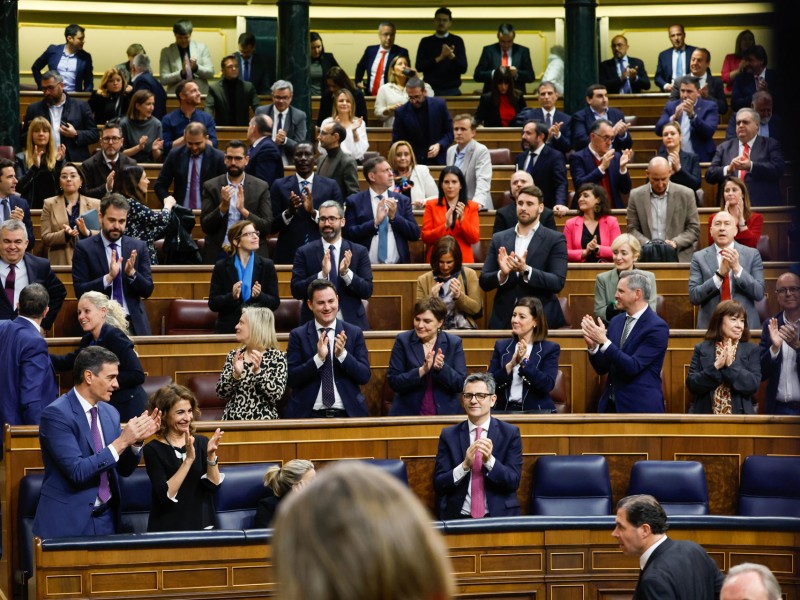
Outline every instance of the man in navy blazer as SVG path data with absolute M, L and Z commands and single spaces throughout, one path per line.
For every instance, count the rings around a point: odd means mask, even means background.
M 510 203 L 496 210 L 492 233 L 495 234 L 505 230 L 514 228 L 518 222 L 516 210 L 516 200 L 520 191 L 526 187 L 530 186 L 534 186 L 533 178 L 527 171 L 519 170 L 511 175 L 509 192 L 511 200 Z M 542 210 L 539 220 L 541 225 L 554 231 L 558 231 L 554 216 L 553 210 L 545 206 Z
M 768 58 L 766 51 L 762 45 L 754 45 L 744 51 L 742 63 L 745 68 L 733 79 L 731 95 L 731 110 L 735 112 L 742 108 L 750 106 L 751 100 L 756 91 L 767 91 L 772 95 L 775 102 L 776 112 L 784 114 L 781 103 L 782 97 L 782 89 L 780 84 L 779 73 L 776 69 L 767 68 Z
M 383 156 L 377 156 L 364 161 L 363 171 L 369 185 L 368 189 L 349 196 L 346 201 L 346 221 L 344 227 L 345 238 L 367 247 L 370 261 L 374 264 L 405 264 L 410 262 L 408 242 L 420 239 L 420 229 L 413 215 L 410 198 L 390 191 L 394 184 L 394 175 L 391 165 Z M 382 239 L 386 240 L 386 247 L 382 248 Z
M 505 65 L 511 68 L 515 81 L 515 86 L 522 94 L 526 93 L 526 84 L 534 81 L 536 77 L 532 64 L 529 48 L 514 43 L 516 32 L 512 23 L 504 23 L 499 26 L 497 34 L 498 42 L 484 47 L 474 73 L 475 81 L 484 83 L 482 94 L 491 92 L 491 81 L 494 71 L 499 67 Z
M 148 55 L 142 53 L 136 55 L 131 62 L 131 73 L 132 77 L 130 83 L 133 89 L 133 94 L 140 90 L 146 90 L 151 92 L 154 96 L 154 107 L 153 116 L 160 120 L 166 115 L 167 97 L 164 87 L 153 77 L 151 70 L 151 62 Z
M 637 94 L 650 89 L 651 83 L 642 60 L 628 55 L 628 41 L 624 35 L 616 35 L 611 42 L 613 57 L 600 63 L 599 68 L 599 80 L 611 94 Z
M 50 45 L 45 51 L 32 65 L 32 73 L 38 89 L 42 89 L 42 78 L 41 71 L 46 66 L 48 70 L 57 71 L 63 59 L 66 67 L 61 73 L 65 81 L 65 90 L 69 92 L 78 91 L 89 92 L 93 91 L 93 68 L 91 55 L 83 49 L 85 41 L 85 29 L 77 24 L 71 24 L 66 27 L 64 32 L 66 43 L 59 45 Z
M 680 100 L 668 100 L 655 128 L 656 135 L 661 136 L 664 125 L 671 121 L 679 123 L 684 131 L 688 128 L 690 132 L 690 136 L 682 135 L 682 149 L 696 154 L 701 162 L 707 162 L 712 159 L 716 151 L 716 145 L 713 138 L 719 124 L 719 112 L 715 102 L 703 99 L 700 94 L 699 80 L 695 77 L 690 75 L 680 79 L 675 86 L 679 88 Z
M 258 94 L 269 94 L 274 69 L 265 56 L 256 52 L 256 39 L 253 33 L 249 32 L 243 32 L 238 39 L 238 51 L 234 53 L 239 63 L 239 78 L 245 81 L 251 82 L 255 87 Z
M 555 108 L 559 95 L 553 82 L 543 81 L 538 88 L 538 96 L 539 108 L 530 108 L 520 111 L 511 124 L 524 124 L 529 121 L 539 121 L 548 126 L 547 144 L 565 155 L 571 150 L 572 127 L 571 123 L 572 117 L 566 113 Z
M 465 378 L 462 396 L 462 405 L 467 415 L 467 420 L 454 426 L 444 428 L 440 435 L 435 465 L 434 486 L 437 496 L 437 517 L 443 520 L 511 516 L 520 515 L 520 507 L 517 494 L 521 476 L 522 460 L 522 447 L 519 427 L 491 417 L 491 409 L 496 403 L 496 383 L 489 373 L 472 373 Z M 480 492 L 483 496 L 483 502 L 475 502 L 476 497 L 480 499 Z
M 727 100 L 724 89 L 724 85 L 721 78 L 712 76 L 709 66 L 711 59 L 710 51 L 705 48 L 696 48 L 691 55 L 688 75 L 690 75 L 698 79 L 698 87 L 701 98 L 714 102 L 720 115 L 726 114 L 728 109 Z M 669 100 L 675 100 L 680 99 L 680 93 L 679 84 L 677 81 L 669 95 Z
M 284 176 L 284 169 L 283 156 L 281 150 L 272 138 L 272 118 L 265 114 L 257 114 L 250 120 L 247 135 L 250 146 L 247 165 L 245 169 L 246 173 L 260 179 L 270 185 L 277 179 Z
M 339 306 L 335 286 L 330 280 L 318 279 L 309 284 L 307 292 L 307 306 L 313 313 L 314 319 L 291 331 L 287 350 L 288 384 L 294 390 L 285 412 L 285 418 L 308 418 L 365 417 L 369 414 L 360 386 L 367 384 L 371 376 L 368 354 L 362 331 L 359 327 L 338 319 Z
M 768 381 L 765 397 L 765 413 L 800 416 L 800 338 L 797 333 L 800 329 L 800 277 L 796 273 L 785 272 L 776 279 L 776 295 L 781 312 L 764 322 L 760 344 L 762 378 Z
M 411 65 L 408 50 L 394 44 L 396 33 L 395 24 L 389 21 L 379 23 L 378 33 L 380 44 L 368 46 L 364 52 L 356 67 L 354 80 L 358 87 L 365 90 L 365 95 L 376 95 L 379 87 L 384 83 L 388 82 L 389 66 L 394 59 L 399 56 L 404 56 Z M 379 81 L 374 80 L 381 63 L 383 58 L 381 75 Z
M 273 259 L 276 264 L 293 264 L 298 249 L 305 244 L 320 239 L 319 218 L 318 209 L 324 201 L 333 200 L 341 205 L 342 201 L 341 191 L 335 180 L 314 173 L 316 163 L 313 144 L 303 142 L 296 146 L 293 158 L 296 173 L 277 180 L 272 184 L 270 191 L 273 217 L 271 232 L 279 234 Z
M 344 240 L 340 234 L 345 223 L 345 213 L 343 207 L 334 200 L 327 200 L 320 205 L 318 216 L 321 239 L 307 243 L 297 250 L 294 260 L 290 287 L 293 297 L 303 301 L 308 301 L 308 286 L 317 279 L 326 279 L 332 282 L 338 296 L 337 303 L 340 307 L 340 319 L 365 330 L 369 329 L 366 313 L 362 300 L 367 300 L 371 297 L 373 289 L 373 276 L 368 253 L 361 245 Z M 312 313 L 309 306 L 303 305 L 301 309 L 301 324 L 312 319 Z
M 140 459 L 143 440 L 156 433 L 161 425 L 157 408 L 151 416 L 146 413 L 128 420 L 125 430 L 121 431 L 119 413 L 109 402 L 112 392 L 118 388 L 118 358 L 103 346 L 88 346 L 77 355 L 73 372 L 75 386 L 44 409 L 39 430 L 39 436 L 45 472 L 41 493 L 33 525 L 33 534 L 45 538 L 110 535 L 115 533 L 120 499 L 119 476 L 128 476 L 134 472 Z M 99 431 L 92 433 L 92 421 Z
M 584 315 L 581 324 L 581 329 L 589 351 L 590 362 L 599 375 L 608 374 L 607 383 L 599 401 L 598 413 L 665 413 L 665 408 L 662 390 L 661 372 L 668 345 L 669 327 L 648 305 L 651 292 L 649 279 L 639 270 L 621 272 L 615 296 L 618 308 L 625 311 L 612 319 L 607 330 L 599 318 L 595 321 L 590 315 Z
M 517 170 L 529 172 L 533 178 L 534 184 L 542 190 L 544 203 L 546 207 L 553 209 L 558 216 L 564 216 L 567 211 L 567 184 L 566 161 L 562 153 L 547 145 L 548 129 L 541 121 L 529 121 L 524 125 L 522 135 L 523 147 L 527 146 L 527 151 L 517 155 L 515 162 Z
M 284 165 L 288 166 L 291 162 L 292 155 L 297 144 L 307 140 L 307 116 L 305 112 L 290 105 L 293 98 L 293 86 L 291 82 L 283 80 L 277 80 L 271 87 L 273 104 L 258 107 L 255 112 L 256 115 L 264 114 L 272 118 L 273 128 L 272 139 L 282 149 Z
M 613 138 L 613 128 L 610 122 L 604 119 L 598 119 L 592 126 L 589 145 L 581 150 L 573 153 L 570 158 L 570 168 L 575 189 L 588 182 L 603 186 L 609 193 L 613 208 L 624 208 L 627 203 L 627 195 L 631 192 L 632 182 L 627 166 L 631 159 L 633 152 L 629 149 L 618 153 L 611 147 Z
M 16 187 L 18 183 L 15 173 L 14 163 L 6 158 L 0 158 L 0 223 L 8 219 L 15 219 L 23 222 L 26 229 L 28 243 L 27 250 L 32 250 L 35 245 L 35 240 L 29 202 L 16 193 Z
M 673 47 L 659 52 L 655 79 L 655 83 L 659 90 L 668 92 L 672 90 L 674 78 L 689 74 L 689 67 L 692 54 L 696 48 L 685 44 L 685 31 L 683 25 L 677 24 L 669 27 L 668 34 Z
M 620 151 L 631 148 L 633 143 L 622 111 L 608 106 L 609 102 L 607 90 L 603 84 L 593 84 L 588 87 L 585 95 L 587 106 L 575 113 L 572 118 L 572 148 L 577 151 L 585 148 L 589 145 L 592 126 L 597 120 L 605 119 L 612 125 L 613 141 L 614 150 Z
M 444 100 L 440 98 L 428 98 L 424 84 L 419 78 L 413 77 L 405 83 L 409 101 L 396 110 L 392 133 L 392 144 L 402 139 L 411 144 L 417 163 L 425 165 L 446 165 L 446 151 L 454 139 L 451 115 Z
M 73 257 L 72 274 L 76 298 L 88 291 L 98 291 L 121 303 L 129 321 L 132 335 L 152 335 L 143 300 L 151 295 L 154 289 L 148 249 L 143 241 L 124 235 L 129 207 L 129 201 L 119 194 L 110 194 L 101 200 L 100 215 L 101 232 L 77 242 Z M 111 245 L 117 246 L 116 251 Z
M 780 180 L 786 166 L 780 142 L 773 138 L 759 135 L 760 116 L 754 109 L 742 108 L 736 114 L 736 138 L 724 141 L 717 148 L 706 174 L 706 180 L 710 183 L 721 183 L 727 175 L 740 176 L 744 172 L 744 181 L 749 193 L 751 206 L 773 206 L 787 204 L 781 196 Z M 745 143 L 749 149 L 745 157 Z

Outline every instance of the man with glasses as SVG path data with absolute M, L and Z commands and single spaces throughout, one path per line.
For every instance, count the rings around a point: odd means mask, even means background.
M 309 284 L 318 279 L 323 279 L 333 283 L 337 296 L 337 318 L 364 330 L 370 329 L 362 300 L 367 300 L 371 297 L 373 289 L 373 275 L 367 250 L 362 246 L 343 239 L 341 234 L 345 223 L 345 213 L 342 205 L 332 199 L 322 203 L 319 208 L 319 227 L 321 238 L 310 242 L 300 247 L 296 253 L 292 270 L 291 285 L 292 297 L 305 302 L 311 300 L 308 295 Z M 311 320 L 313 308 L 310 304 L 301 307 L 301 324 Z
M 273 123 L 272 139 L 282 149 L 284 166 L 289 166 L 296 146 L 300 142 L 306 141 L 307 133 L 307 115 L 301 110 L 291 106 L 293 95 L 293 86 L 291 82 L 284 80 L 278 80 L 271 86 L 272 96 L 272 104 L 258 107 L 255 112 L 256 115 L 265 114 L 271 118 Z
M 497 401 L 495 380 L 489 373 L 473 373 L 466 377 L 460 399 L 468 420 L 453 426 L 444 428 L 440 435 L 435 465 L 434 486 L 437 496 L 437 515 L 441 520 L 512 516 L 520 515 L 520 509 L 517 494 L 522 469 L 522 448 L 519 428 L 500 420 L 491 418 L 491 410 Z
M 602 186 L 606 191 L 612 203 L 612 208 L 625 208 L 626 204 L 622 196 L 630 193 L 632 186 L 632 181 L 627 167 L 634 153 L 629 149 L 620 152 L 611 147 L 615 137 L 614 128 L 610 121 L 603 119 L 599 119 L 593 122 L 589 130 L 590 144 L 581 150 L 573 153 L 570 159 L 570 167 L 573 183 L 576 190 L 585 183 L 592 183 Z
M 800 416 L 800 277 L 796 273 L 786 272 L 779 276 L 776 282 L 776 296 L 781 311 L 772 318 L 765 321 L 760 342 L 762 378 L 769 380 L 765 396 L 765 414 L 772 414 Z
M 428 98 L 424 82 L 416 76 L 407 81 L 405 89 L 408 96 L 408 102 L 396 110 L 392 133 L 392 143 L 402 140 L 407 141 L 413 149 L 417 163 L 425 165 L 444 165 L 446 161 L 446 150 L 452 144 L 454 137 L 452 120 L 444 99 L 432 97 Z
M 228 238 L 228 230 L 239 220 L 250 220 L 262 237 L 263 242 L 270 229 L 273 217 L 268 183 L 253 176 L 248 176 L 245 172 L 248 158 L 245 144 L 238 140 L 233 140 L 227 144 L 224 157 L 226 173 L 210 179 L 203 184 L 201 221 L 201 227 L 206 236 L 203 252 L 205 264 L 213 264 L 227 256 L 223 249 L 231 244 Z M 266 243 L 262 242 L 257 253 L 267 259 L 268 255 Z
M 121 191 L 122 181 L 120 174 L 124 167 L 135 166 L 138 162 L 121 152 L 124 142 L 118 120 L 107 122 L 102 133 L 100 150 L 82 164 L 84 174 L 83 193 L 87 196 L 100 199 L 109 193 Z
M 356 163 L 352 156 L 341 149 L 341 142 L 346 139 L 347 131 L 339 122 L 329 122 L 321 127 L 319 135 L 319 143 L 328 153 L 320 156 L 318 166 L 318 174 L 337 181 L 343 199 L 357 193 L 360 189 Z

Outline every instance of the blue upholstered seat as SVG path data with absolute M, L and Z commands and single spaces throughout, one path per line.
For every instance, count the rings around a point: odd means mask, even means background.
M 531 515 L 562 516 L 598 516 L 612 514 L 612 496 L 608 466 L 604 456 L 586 456 L 543 456 L 538 458 L 534 467 L 534 480 L 532 490 L 530 511 Z
M 649 460 L 636 462 L 631 471 L 628 495 L 647 494 L 654 496 L 662 506 L 668 515 L 683 515 L 690 514 L 699 515 L 708 514 L 708 492 L 704 468 L 701 463 L 693 461 L 662 461 Z
M 221 467 L 220 471 L 225 474 L 225 479 L 216 491 L 215 500 L 216 522 L 216 529 L 233 529 L 240 530 L 252 528 L 256 510 L 259 500 L 264 496 L 265 490 L 263 480 L 265 472 L 276 463 L 255 463 L 257 464 L 225 466 Z
M 778 456 L 763 456 L 754 455 L 745 458 L 742 468 L 739 492 L 739 514 L 745 516 L 767 516 L 800 517 L 800 457 Z
M 119 533 L 143 533 L 147 532 L 148 521 L 152 503 L 152 487 L 146 469 L 140 466 L 129 477 L 119 477 L 120 489 L 120 528 Z

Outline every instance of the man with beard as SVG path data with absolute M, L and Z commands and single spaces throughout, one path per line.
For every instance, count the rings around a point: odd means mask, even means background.
M 224 246 L 231 246 L 226 232 L 239 220 L 249 220 L 254 224 L 262 239 L 257 253 L 267 258 L 267 248 L 264 238 L 269 233 L 273 217 L 268 184 L 255 177 L 246 175 L 245 170 L 248 160 L 245 144 L 238 140 L 233 140 L 227 144 L 224 159 L 227 173 L 211 179 L 203 185 L 201 226 L 206 236 L 203 252 L 205 263 L 213 264 L 226 256 L 223 250 Z
M 30 211 L 30 203 L 16 192 L 18 181 L 15 175 L 14 163 L 10 160 L 5 158 L 0 158 L 0 223 L 10 219 L 21 220 L 25 225 L 28 243 L 27 251 L 32 250 L 35 244 L 34 231 Z
M 212 116 L 198 108 L 202 102 L 201 92 L 196 82 L 192 81 L 182 81 L 175 87 L 175 95 L 179 102 L 179 107 L 165 115 L 162 121 L 163 149 L 164 153 L 169 153 L 173 148 L 177 148 L 185 143 L 182 134 L 190 123 L 196 122 L 205 125 L 208 137 L 205 142 L 216 148 L 218 144 L 216 132 L 216 125 Z
M 338 297 L 338 318 L 365 330 L 369 329 L 366 313 L 362 300 L 370 299 L 373 289 L 373 278 L 368 251 L 362 246 L 343 239 L 341 234 L 345 221 L 345 213 L 343 207 L 333 199 L 321 203 L 319 210 L 319 228 L 322 238 L 303 245 L 297 251 L 292 269 L 291 290 L 293 297 L 302 301 L 308 301 L 308 287 L 315 279 L 324 279 L 330 281 L 335 287 Z M 311 307 L 303 304 L 301 311 L 301 324 L 313 319 Z
M 529 186 L 534 186 L 534 182 L 531 174 L 526 171 L 516 171 L 512 176 L 510 180 L 510 194 L 512 202 L 497 210 L 495 214 L 495 219 L 493 227 L 493 234 L 510 229 L 515 227 L 517 223 L 516 202 L 517 197 L 522 189 Z M 545 206 L 542 210 L 539 220 L 542 225 L 554 231 L 557 231 L 553 210 Z
M 528 150 L 517 155 L 515 162 L 517 169 L 530 173 L 536 186 L 542 190 L 545 204 L 550 209 L 558 216 L 564 216 L 567 212 L 567 184 L 566 161 L 563 154 L 546 143 L 549 133 L 548 127 L 540 121 L 529 121 L 524 124 L 522 135 L 522 146 Z
M 628 42 L 624 35 L 616 35 L 611 42 L 613 58 L 601 62 L 599 69 L 599 80 L 611 94 L 637 94 L 650 89 L 651 83 L 642 60 L 628 55 Z
M 71 97 L 64 92 L 63 78 L 57 71 L 52 70 L 45 73 L 42 78 L 43 99 L 28 106 L 23 122 L 21 139 L 25 139 L 30 122 L 37 117 L 42 117 L 50 121 L 55 147 L 58 148 L 62 143 L 66 147 L 65 162 L 81 162 L 90 157 L 89 146 L 97 142 L 99 138 L 99 133 L 88 102 Z
M 122 179 L 120 175 L 123 168 L 137 165 L 136 161 L 121 152 L 124 142 L 119 124 L 113 120 L 103 127 L 100 150 L 82 164 L 85 179 L 83 185 L 85 195 L 94 198 L 101 198 L 110 192 L 121 192 Z
M 800 276 L 791 272 L 786 272 L 777 277 L 775 290 L 780 312 L 764 322 L 760 344 L 762 377 L 769 380 L 765 395 L 765 413 L 800 416 L 800 318 Z
M 248 124 L 251 107 L 253 112 L 261 105 L 255 88 L 252 83 L 239 79 L 239 72 L 238 59 L 233 55 L 228 55 L 223 58 L 221 62 L 223 77 L 209 87 L 204 110 L 213 117 L 216 124 L 220 126 L 244 126 Z
M 556 329 L 564 325 L 565 321 L 557 296 L 565 284 L 568 261 L 565 236 L 540 225 L 540 216 L 544 207 L 541 191 L 535 185 L 521 189 L 516 200 L 518 222 L 516 227 L 493 235 L 479 280 L 481 288 L 485 291 L 497 290 L 489 322 L 488 329 L 510 329 L 511 314 L 518 298 L 529 296 L 538 297 L 542 303 L 549 328 Z
M 100 209 L 100 233 L 77 242 L 73 257 L 72 272 L 75 294 L 78 298 L 87 291 L 95 291 L 106 294 L 121 305 L 127 317 L 132 335 L 152 335 L 143 301 L 151 295 L 154 289 L 148 249 L 145 242 L 124 235 L 129 208 L 129 202 L 121 194 L 110 194 L 102 199 Z
M 318 168 L 318 174 L 335 180 L 339 187 L 343 199 L 360 191 L 356 163 L 350 155 L 342 151 L 340 145 L 347 135 L 347 131 L 340 123 L 333 122 L 322 125 L 319 135 L 319 143 L 326 150 L 327 154 L 320 157 Z
M 273 219 L 271 233 L 279 233 L 274 259 L 275 264 L 292 264 L 298 247 L 320 238 L 318 208 L 324 201 L 331 200 L 341 203 L 342 199 L 340 190 L 335 180 L 313 173 L 316 165 L 313 145 L 309 143 L 301 143 L 296 146 L 293 158 L 296 174 L 275 180 L 270 189 Z

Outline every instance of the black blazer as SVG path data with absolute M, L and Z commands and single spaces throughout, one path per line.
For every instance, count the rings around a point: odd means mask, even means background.
M 516 213 L 516 205 L 512 203 L 496 210 L 493 228 L 493 235 L 502 231 L 513 228 L 517 225 L 518 221 Z M 543 226 L 554 231 L 558 231 L 554 216 L 553 210 L 545 206 L 540 216 L 539 220 Z
M 274 78 L 274 65 L 270 65 L 268 58 L 255 52 L 251 55 L 250 66 L 250 81 L 254 86 L 258 94 L 267 95 L 271 93 L 270 87 Z M 239 62 L 239 78 L 243 80 L 244 69 L 241 55 L 238 51 L 234 53 Z
M 681 170 L 671 175 L 670 181 L 690 188 L 695 191 L 699 189 L 702 183 L 700 163 L 697 154 L 680 150 L 679 155 L 681 166 Z M 658 152 L 658 156 L 668 157 L 668 151 L 662 146 Z
M 48 330 L 55 320 L 67 294 L 66 288 L 53 271 L 49 261 L 44 258 L 38 257 L 26 252 L 22 260 L 26 269 L 29 284 L 36 283 L 42 284 L 47 290 L 50 298 L 47 315 L 41 324 L 42 329 Z M 13 320 L 17 314 L 17 309 L 10 304 L 4 292 L 0 296 L 0 320 Z
M 711 414 L 713 409 L 713 393 L 720 384 L 725 383 L 731 387 L 732 409 L 733 414 L 754 414 L 752 397 L 758 389 L 761 381 L 761 368 L 759 347 L 749 342 L 739 342 L 737 349 L 736 358 L 729 368 L 715 369 L 715 343 L 708 339 L 695 346 L 685 385 L 694 396 L 694 401 L 688 412 L 694 414 Z
M 520 365 L 520 372 L 523 383 L 522 405 L 518 408 L 509 407 L 510 393 L 513 376 L 507 372 L 506 367 L 516 350 L 517 338 L 496 341 L 489 369 L 497 384 L 497 402 L 494 409 L 501 411 L 512 410 L 546 412 L 555 412 L 555 406 L 550 395 L 558 374 L 558 362 L 561 348 L 557 343 L 544 340 L 533 344 L 530 357 Z
M 155 106 L 153 116 L 161 121 L 166 114 L 166 110 L 167 96 L 163 86 L 155 79 L 151 72 L 147 71 L 137 75 L 135 79 L 132 83 L 134 93 L 140 90 L 147 90 L 154 94 L 154 98 Z
M 82 193 L 89 197 L 93 198 L 102 199 L 106 194 L 106 180 L 110 171 L 105 160 L 102 150 L 97 150 L 90 158 L 84 161 L 82 165 L 84 174 L 83 190 Z M 131 166 L 136 166 L 137 162 L 120 151 L 119 155 L 115 164 L 115 177 L 112 189 L 113 192 L 121 193 L 122 183 L 122 179 L 121 172 L 124 167 Z
M 215 265 L 212 274 L 208 302 L 209 308 L 218 313 L 215 325 L 215 332 L 229 334 L 235 332 L 235 327 L 241 316 L 242 308 L 246 306 L 260 306 L 269 308 L 274 311 L 278 308 L 280 301 L 276 271 L 273 263 L 270 259 L 254 254 L 254 262 L 252 286 L 257 281 L 261 283 L 262 290 L 258 296 L 251 296 L 250 301 L 244 302 L 241 297 L 235 300 L 232 291 L 233 285 L 240 280 L 235 265 L 235 257 L 233 256 L 218 261 Z
M 572 117 L 560 110 L 555 110 L 553 115 L 552 122 L 561 124 L 560 130 L 560 134 L 558 138 L 552 137 L 547 141 L 547 145 L 550 146 L 564 154 L 568 153 L 572 147 Z M 527 108 L 516 116 L 515 123 L 522 127 L 529 120 L 538 120 L 545 124 L 545 116 L 542 108 Z
M 568 206 L 568 186 L 565 154 L 545 144 L 542 148 L 532 169 L 529 164 L 528 170 L 537 186 L 542 190 L 545 207 L 552 208 L 556 205 Z M 529 152 L 524 152 L 516 156 L 515 163 L 518 170 L 524 170 L 525 163 L 528 157 Z
M 502 64 L 502 53 L 499 42 L 484 47 L 474 73 L 475 81 L 484 83 L 483 94 L 490 91 L 492 72 Z M 511 49 L 511 63 L 517 70 L 517 76 L 514 86 L 524 94 L 526 90 L 525 84 L 533 82 L 536 78 L 531 59 L 529 48 L 515 43 Z
M 615 58 L 611 58 L 600 63 L 599 68 L 599 80 L 606 88 L 608 93 L 613 94 L 620 94 L 623 86 L 623 82 L 620 77 L 617 71 L 617 63 Z M 637 94 L 650 89 L 651 83 L 646 71 L 643 61 L 640 59 L 628 56 L 627 59 L 630 68 L 637 67 L 637 75 L 636 79 L 630 81 L 632 93 Z
M 275 496 L 271 489 L 267 489 L 264 496 L 259 501 L 256 507 L 256 511 L 253 526 L 255 528 L 269 528 L 271 525 L 276 512 L 280 503 L 285 496 Z
M 493 101 L 491 92 L 482 94 L 476 111 L 474 116 L 477 122 L 487 127 L 503 127 L 500 116 L 499 106 L 495 105 Z M 524 96 L 520 94 L 517 99 L 514 106 L 516 115 L 527 107 Z M 514 126 L 510 122 L 508 127 Z
M 186 206 L 189 199 L 185 197 L 189 174 L 189 149 L 184 145 L 169 153 L 162 167 L 154 187 L 157 196 L 162 201 L 171 193 L 179 205 Z M 202 196 L 203 183 L 212 178 L 226 173 L 226 168 L 224 162 L 224 153 L 206 144 L 203 153 L 200 177 L 200 195 Z M 171 186 L 173 191 L 169 192 Z
M 65 159 L 69 162 L 82 162 L 90 157 L 89 146 L 99 141 L 99 131 L 88 103 L 82 100 L 70 97 L 67 93 L 63 93 L 66 98 L 62 113 L 62 123 L 66 121 L 72 124 L 77 131 L 77 138 L 62 137 L 61 141 L 66 147 Z M 20 139 L 26 139 L 29 124 L 35 117 L 43 117 L 52 125 L 49 108 L 44 100 L 31 103 L 26 110 Z
M 633 600 L 662 600 L 667 597 L 697 600 L 717 600 L 724 578 L 715 563 L 701 546 L 691 541 L 673 540 L 668 538 L 654 550 L 642 571 L 634 593 Z

